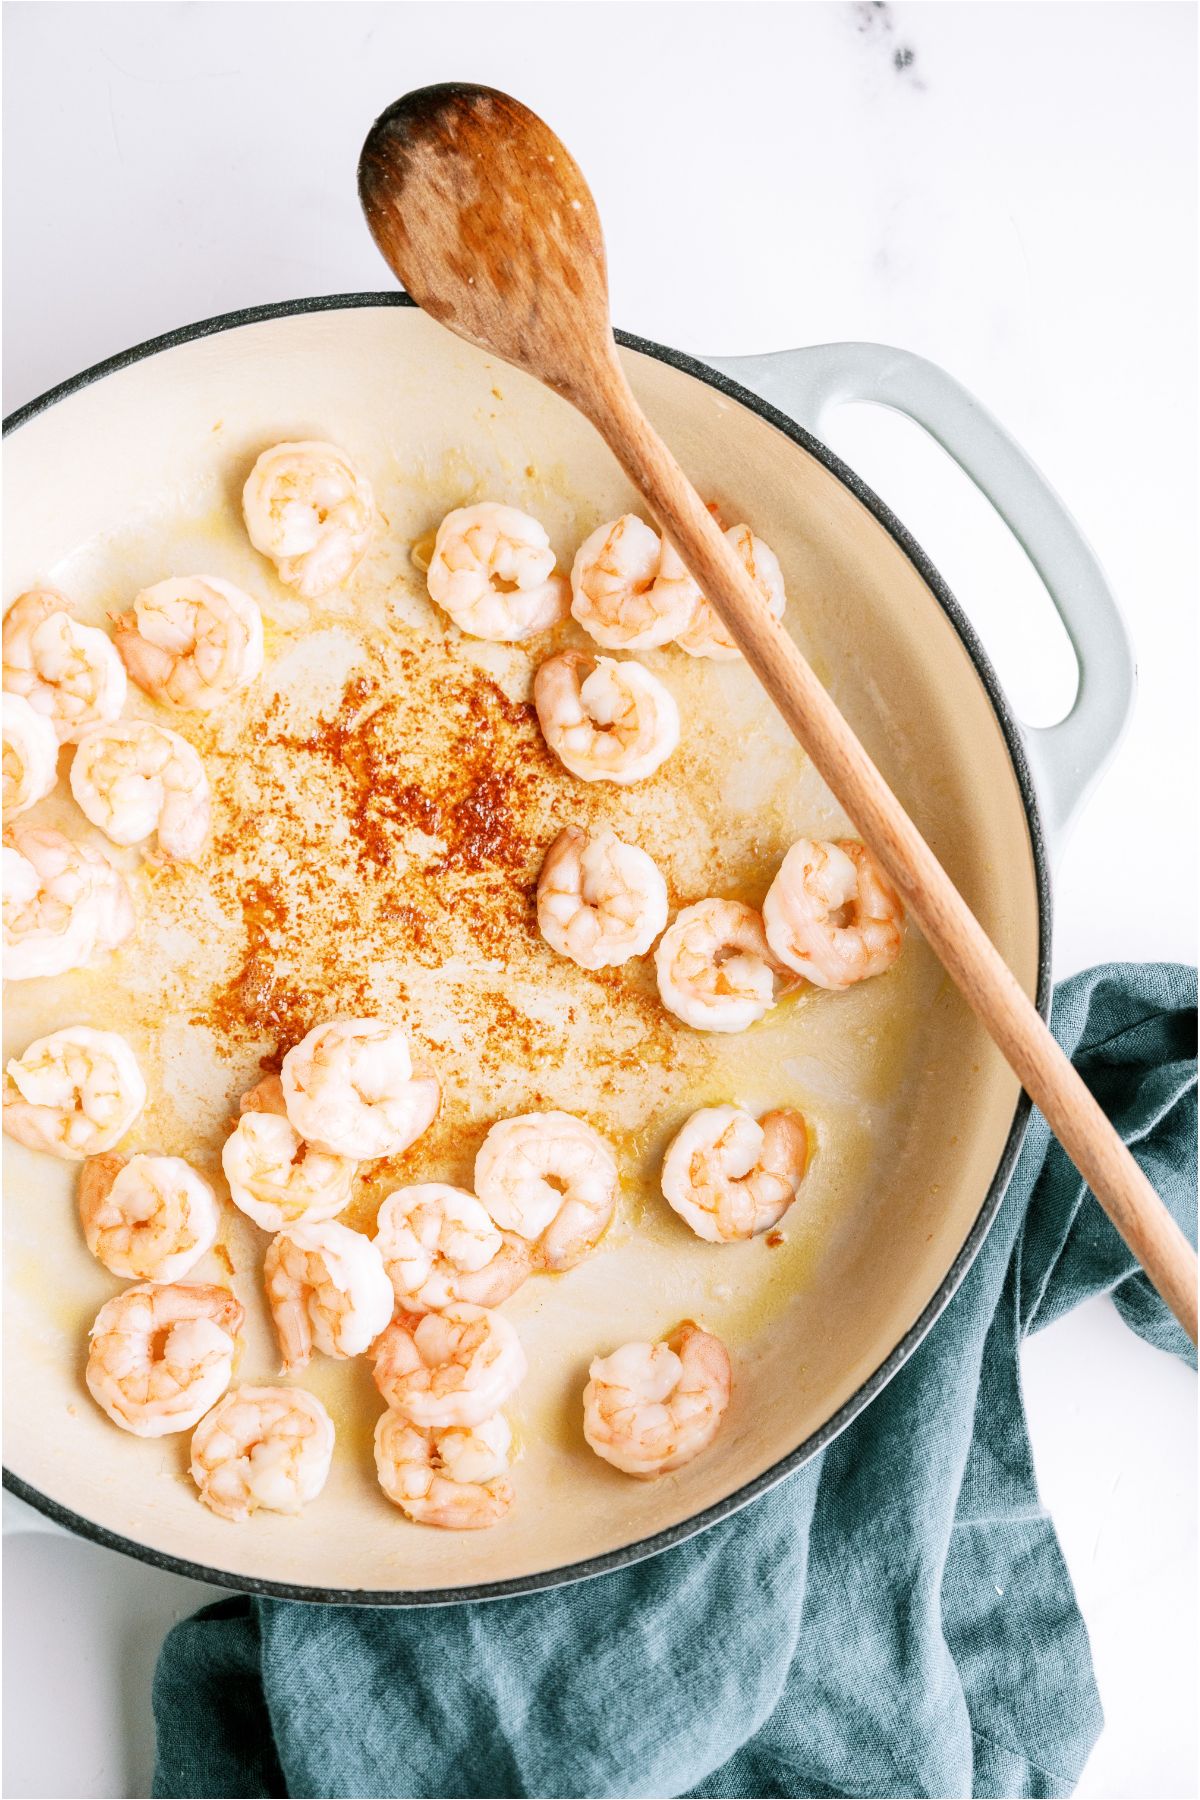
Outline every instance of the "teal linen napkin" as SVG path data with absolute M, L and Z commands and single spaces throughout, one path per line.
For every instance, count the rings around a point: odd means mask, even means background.
M 1135 1332 L 1180 1357 L 1192 1350 L 1036 1114 L 1005 1201 L 974 1266 L 932 1333 L 877 1400 L 821 1456 L 730 1520 L 640 1565 L 556 1591 L 491 1603 L 402 1611 L 308 1606 L 239 1597 L 209 1607 L 168 1634 L 156 1676 L 157 1796 L 880 1796 L 1052 1795 L 1070 1792 L 1102 1725 L 1087 1636 L 1052 1524 L 1039 1503 L 1020 1391 L 1019 1341 L 1094 1293 L 1108 1291 Z M 1054 996 L 1053 1029 L 1175 1215 L 1195 1237 L 1196 976 L 1189 968 L 1100 967 L 1069 980 Z

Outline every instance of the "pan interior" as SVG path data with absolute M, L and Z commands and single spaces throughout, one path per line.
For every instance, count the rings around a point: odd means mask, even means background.
M 328 1488 L 303 1516 L 231 1526 L 200 1507 L 186 1475 L 187 1437 L 141 1442 L 116 1432 L 81 1384 L 88 1324 L 117 1284 L 84 1250 L 74 1212 L 75 1167 L 6 1143 L 6 1463 L 20 1478 L 91 1523 L 233 1579 L 381 1593 L 456 1588 L 534 1576 L 612 1552 L 685 1522 L 762 1475 L 822 1426 L 878 1368 L 937 1291 L 979 1212 L 1012 1125 L 1017 1086 L 915 932 L 889 975 L 840 996 L 807 991 L 737 1037 L 693 1034 L 663 1013 L 646 962 L 591 976 L 551 954 L 532 927 L 532 889 L 543 848 L 563 823 L 604 821 L 648 850 L 666 874 L 673 907 L 717 893 L 758 903 L 793 837 L 839 835 L 848 826 L 743 666 L 695 661 L 673 648 L 644 655 L 680 701 L 684 741 L 657 777 L 629 789 L 573 782 L 546 753 L 528 705 L 536 649 L 468 641 L 430 607 L 409 553 L 450 506 L 489 496 L 524 506 L 545 522 L 564 566 L 591 526 L 636 504 L 606 450 L 566 404 L 407 310 L 377 308 L 281 317 L 176 346 L 79 391 L 25 424 L 8 445 L 6 600 L 36 580 L 62 587 L 91 621 L 126 607 L 137 588 L 168 575 L 218 573 L 258 596 L 267 620 L 267 670 L 253 691 L 213 716 L 173 719 L 205 756 L 216 804 L 213 852 L 198 869 L 171 869 L 116 851 L 134 886 L 140 929 L 118 954 L 59 980 L 11 986 L 3 1034 L 6 1057 L 43 1032 L 77 1021 L 122 1031 L 138 1053 L 152 1097 L 128 1144 L 191 1157 L 223 1194 L 218 1153 L 238 1096 L 309 1026 L 335 1014 L 398 1013 L 445 1086 L 441 1118 L 412 1151 L 364 1174 L 346 1222 L 369 1229 L 382 1195 L 413 1179 L 470 1183 L 474 1152 L 494 1118 L 555 1107 L 585 1115 L 616 1144 L 623 1176 L 619 1217 L 595 1256 L 569 1275 L 534 1279 L 508 1303 L 532 1367 L 515 1406 L 517 1507 L 497 1530 L 453 1535 L 408 1525 L 375 1485 L 370 1438 L 379 1407 L 366 1364 L 316 1360 L 301 1380 L 330 1405 L 340 1442 Z M 1002 731 L 969 657 L 928 587 L 882 525 L 821 462 L 731 398 L 649 356 L 626 352 L 629 374 L 652 419 L 729 521 L 747 519 L 781 557 L 792 630 L 1029 992 L 1036 986 L 1039 912 L 1026 818 Z M 723 1335 L 735 1361 L 735 1400 L 712 1451 L 659 1483 L 632 1482 L 595 1459 L 582 1440 L 579 1401 L 590 1357 L 693 1316 Z M 722 1101 L 801 1107 L 816 1137 L 815 1163 L 779 1241 L 716 1248 L 696 1241 L 657 1193 L 662 1149 L 692 1108 Z M 255 455 L 272 441 L 310 437 L 340 442 L 371 477 L 388 528 L 349 589 L 313 607 L 299 603 L 245 541 L 237 497 Z M 239 1381 L 273 1380 L 276 1362 L 258 1283 L 265 1237 L 229 1206 L 220 1242 L 192 1278 L 230 1280 L 250 1316 Z M 61 786 L 40 815 L 83 832 Z M 132 688 L 129 712 L 164 716 Z

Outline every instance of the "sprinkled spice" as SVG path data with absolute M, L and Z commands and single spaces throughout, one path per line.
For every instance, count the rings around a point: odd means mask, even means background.
M 505 686 L 477 662 L 470 643 L 456 634 L 444 641 L 364 640 L 362 658 L 314 714 L 299 714 L 289 693 L 250 696 L 242 729 L 217 721 L 203 750 L 217 804 L 212 856 L 204 872 L 213 900 L 228 923 L 227 969 L 190 1020 L 209 1027 L 224 1055 L 252 1048 L 262 1069 L 275 1070 L 285 1051 L 322 1018 L 405 1010 L 414 978 L 424 996 L 430 971 L 457 970 L 445 1004 L 474 1044 L 471 1067 L 543 1066 L 570 1055 L 567 1029 L 577 1021 L 577 1006 L 522 1000 L 513 984 L 544 990 L 560 982 L 595 994 L 587 1012 L 619 1015 L 620 1027 L 605 1033 L 605 1054 L 617 1071 L 666 1065 L 677 1028 L 663 1012 L 649 974 L 636 965 L 589 974 L 550 956 L 536 925 L 536 884 L 542 856 L 567 816 L 585 823 L 612 807 L 612 797 L 571 780 L 544 743 L 528 693 L 535 660 L 531 651 Z M 436 1067 L 438 1024 L 424 998 L 410 1020 L 417 1052 Z

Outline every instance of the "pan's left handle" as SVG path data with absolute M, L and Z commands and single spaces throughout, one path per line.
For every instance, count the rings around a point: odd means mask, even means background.
M 1023 727 L 1050 845 L 1058 853 L 1084 801 L 1114 753 L 1129 718 L 1135 693 L 1136 669 L 1129 636 L 1104 572 L 1080 529 L 1052 487 L 1012 437 L 963 386 L 936 365 L 906 351 L 872 343 L 840 343 L 743 358 L 705 360 L 819 436 L 823 417 L 832 406 L 849 401 L 873 402 L 897 410 L 924 428 L 949 454 L 988 499 L 1021 544 L 1044 583 L 1066 629 L 1078 663 L 1078 689 L 1072 709 L 1061 722 L 1046 728 Z

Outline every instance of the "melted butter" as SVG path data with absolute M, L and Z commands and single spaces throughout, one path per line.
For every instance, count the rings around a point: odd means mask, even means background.
M 437 533 L 435 528 L 421 534 L 412 544 L 410 554 L 412 564 L 420 573 L 425 574 L 429 569 L 434 551 Z

